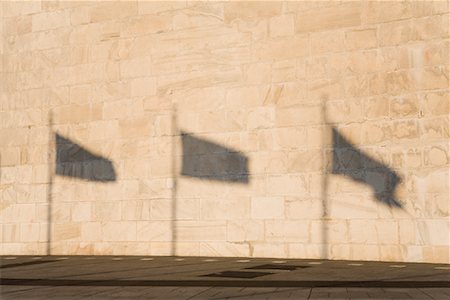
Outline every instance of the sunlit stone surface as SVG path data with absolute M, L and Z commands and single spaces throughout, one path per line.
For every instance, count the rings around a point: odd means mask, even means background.
M 368 260 L 449 263 L 449 10 L 447 1 L 261 2 L 143 2 L 3 1 L 2 6 L 0 134 L 0 255 L 148 255 L 217 256 Z M 70 141 L 70 147 L 59 147 L 55 135 Z M 182 143 L 182 132 L 190 135 L 192 143 Z M 66 163 L 56 160 L 65 156 Z

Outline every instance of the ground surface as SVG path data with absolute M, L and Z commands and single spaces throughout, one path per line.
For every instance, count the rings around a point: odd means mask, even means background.
M 1 279 L 0 294 L 1 300 L 12 299 L 225 299 L 229 298 L 252 299 L 437 299 L 450 299 L 450 265 L 374 262 L 298 260 L 189 257 L 167 257 L 55 256 L 5 256 L 1 258 L 0 275 Z

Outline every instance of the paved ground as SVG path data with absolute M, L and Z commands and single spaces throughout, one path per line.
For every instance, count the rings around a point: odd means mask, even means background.
M 68 257 L 54 256 L 33 257 L 29 256 L 1 256 L 0 275 L 1 279 L 0 294 L 2 300 L 13 299 L 225 299 L 229 298 L 252 299 L 428 299 L 450 299 L 450 265 L 372 262 L 299 260 L 189 257 L 150 257 L 72 256 Z

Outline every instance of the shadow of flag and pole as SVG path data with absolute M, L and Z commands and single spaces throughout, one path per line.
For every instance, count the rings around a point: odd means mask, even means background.
M 172 135 L 174 139 L 172 143 L 174 147 L 176 143 L 175 139 L 179 137 L 181 138 L 182 153 L 181 176 L 194 178 L 211 181 L 216 181 L 237 184 L 249 184 L 249 180 L 248 157 L 241 152 L 233 149 L 193 135 L 183 131 L 179 131 L 176 122 L 176 111 L 174 108 L 173 119 L 173 133 Z M 175 162 L 176 157 L 174 148 L 172 150 L 172 173 L 173 178 L 172 195 L 172 240 L 171 255 L 177 256 L 177 248 L 178 230 L 176 222 L 177 218 L 177 189 L 178 175 L 176 171 Z
M 354 146 L 344 137 L 340 134 L 336 128 L 332 127 L 332 140 L 333 144 L 332 157 L 332 174 L 340 175 L 348 177 L 355 181 L 368 185 L 372 188 L 376 200 L 391 207 L 401 208 L 402 204 L 395 196 L 395 191 L 397 186 L 401 181 L 400 176 L 384 164 L 370 157 Z
M 53 131 L 52 115 L 50 114 L 49 122 L 50 134 L 50 139 L 49 143 L 50 147 L 49 156 L 49 184 L 47 192 L 48 211 L 47 232 L 47 255 L 51 255 L 53 239 L 52 228 L 53 218 L 52 220 L 53 210 L 53 187 L 54 175 L 58 175 L 64 177 L 75 178 L 87 181 L 107 183 L 116 181 L 116 172 L 112 161 L 100 155 L 95 154 L 77 143 Z M 52 146 L 53 144 L 57 155 L 53 155 Z
M 181 176 L 234 184 L 249 184 L 249 158 L 241 152 L 183 131 L 178 131 L 174 117 L 172 138 L 181 138 L 182 154 Z M 331 174 L 346 176 L 357 182 L 369 185 L 372 189 L 376 200 L 391 207 L 401 208 L 402 204 L 395 196 L 396 187 L 401 181 L 399 175 L 384 164 L 372 158 L 358 149 L 340 134 L 336 128 L 332 127 L 332 155 Z M 68 138 L 51 131 L 51 136 L 55 145 L 56 153 L 54 160 L 54 175 L 81 179 L 87 181 L 108 183 L 118 180 L 112 161 L 100 155 L 94 153 Z M 175 222 L 177 218 L 177 176 L 175 169 L 175 152 L 172 148 L 172 175 L 173 179 L 172 196 L 172 255 L 176 255 L 177 230 Z M 48 254 L 50 254 L 51 242 L 51 227 L 52 193 L 53 175 L 50 175 L 48 196 L 49 204 L 49 227 Z M 50 118 L 50 129 L 52 123 Z

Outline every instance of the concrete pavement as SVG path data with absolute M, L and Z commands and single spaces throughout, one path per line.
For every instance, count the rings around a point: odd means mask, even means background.
M 199 257 L 90 256 L 2 256 L 0 270 L 1 283 L 0 290 L 1 299 L 229 299 L 407 299 L 450 299 L 450 265 L 355 261 L 335 261 L 317 260 L 248 258 Z

